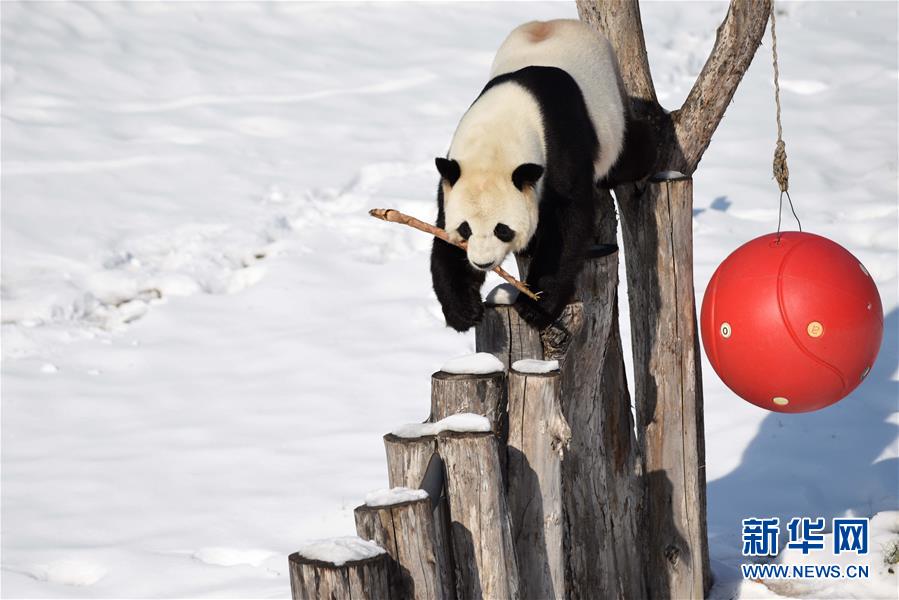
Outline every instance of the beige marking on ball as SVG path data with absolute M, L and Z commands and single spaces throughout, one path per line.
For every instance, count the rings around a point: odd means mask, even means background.
M 868 271 L 862 263 L 858 263 L 861 270 L 866 276 L 870 277 L 870 273 Z
M 784 406 L 788 404 L 789 402 L 788 398 L 782 397 L 774 397 L 772 401 L 776 404 L 780 406 Z
M 869 365 L 863 372 L 860 377 L 860 380 L 864 380 L 869 373 L 871 369 L 871 368 Z
M 822 336 L 824 332 L 823 325 L 819 322 L 813 321 L 808 324 L 807 328 L 807 332 L 810 337 L 817 338 Z
M 720 331 L 721 335 L 725 338 L 731 337 L 732 333 L 732 328 L 730 324 L 726 322 L 721 324 Z

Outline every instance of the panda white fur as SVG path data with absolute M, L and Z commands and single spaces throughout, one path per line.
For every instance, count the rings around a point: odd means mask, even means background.
M 434 287 L 448 325 L 462 332 L 478 322 L 484 313 L 479 292 L 486 272 L 500 264 L 510 251 L 531 256 L 527 284 L 542 294 L 537 303 L 521 295 L 515 305 L 522 317 L 540 329 L 554 321 L 571 297 L 576 277 L 586 257 L 595 218 L 594 188 L 598 181 L 613 183 L 638 179 L 645 175 L 655 157 L 641 125 L 635 137 L 616 57 L 607 39 L 576 19 L 527 23 L 515 29 L 500 46 L 493 63 L 490 81 L 463 116 L 454 135 L 446 158 L 435 159 L 442 178 L 438 190 L 438 226 L 446 229 L 453 241 L 467 240 L 467 252 L 435 238 L 430 265 Z

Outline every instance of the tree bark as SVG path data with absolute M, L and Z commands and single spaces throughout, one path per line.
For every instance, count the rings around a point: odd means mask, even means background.
M 561 490 L 563 538 L 566 580 L 564 590 L 555 590 L 561 598 L 645 598 L 637 514 L 640 497 L 638 457 L 617 322 L 618 253 L 596 253 L 587 261 L 578 281 L 575 296 L 558 320 L 538 336 L 531 333 L 512 337 L 515 355 L 510 353 L 509 335 L 501 327 L 493 327 L 478 334 L 479 350 L 490 352 L 511 362 L 520 358 L 560 359 L 560 403 L 563 417 L 571 429 L 570 448 L 561 464 Z M 615 244 L 617 226 L 612 198 L 608 192 L 596 191 L 599 214 L 595 238 L 597 244 Z M 519 256 L 519 271 L 524 277 L 527 272 L 527 261 Z
M 560 394 L 561 383 L 558 371 L 547 374 L 525 374 L 511 371 L 509 377 L 508 496 L 513 535 L 520 572 L 521 594 L 523 598 L 561 598 L 568 586 L 566 582 L 562 490 L 562 461 L 570 442 L 571 431 L 562 413 Z
M 424 499 L 378 507 L 360 506 L 354 510 L 357 534 L 361 537 L 375 542 L 384 547 L 393 559 L 393 597 L 420 600 L 450 600 L 452 593 L 449 584 L 449 573 L 444 571 L 446 565 L 440 565 L 435 526 L 430 499 Z
M 481 352 L 489 352 L 501 359 L 507 371 L 515 361 L 528 358 L 535 359 L 541 359 L 543 353 L 540 332 L 533 328 L 523 320 L 512 306 L 506 305 L 494 306 L 486 303 L 484 319 L 476 327 L 476 351 Z
M 562 464 L 562 497 L 566 522 L 566 559 L 571 581 L 566 593 L 567 598 L 646 598 L 638 527 L 639 487 L 639 461 L 618 330 L 617 290 L 618 278 L 618 257 L 616 253 L 587 261 L 579 279 L 574 304 L 567 306 L 559 327 L 553 326 L 543 333 L 544 352 L 546 359 L 561 359 L 561 398 L 563 414 L 571 429 L 571 442 Z M 598 232 L 601 241 L 615 243 L 615 225 L 613 205 L 609 193 L 601 192 L 598 197 L 604 219 Z
M 638 431 L 642 433 L 646 490 L 647 578 L 653 597 L 702 598 L 710 586 L 706 524 L 705 464 L 702 391 L 692 272 L 692 180 L 684 178 L 648 185 L 640 197 L 622 197 L 621 203 L 631 307 Z
M 355 600 L 392 600 L 390 582 L 389 564 L 392 559 L 386 553 L 365 560 L 349 562 L 341 566 L 305 558 L 297 553 L 289 555 L 289 566 L 292 600 L 313 600 L 347 598 Z
M 706 528 L 705 465 L 702 397 L 692 273 L 692 181 L 685 177 L 676 181 L 629 184 L 615 188 L 623 227 L 635 369 L 635 395 L 638 418 L 637 429 L 644 458 L 645 490 L 646 573 L 649 595 L 654 598 L 702 598 L 711 586 Z M 682 107 L 669 113 L 658 104 L 651 78 L 637 0 L 576 0 L 580 17 L 605 34 L 615 48 L 634 115 L 647 120 L 655 130 L 658 156 L 654 171 L 678 171 L 688 176 L 695 171 L 761 40 L 771 9 L 771 0 L 732 0 L 707 62 Z
M 390 487 L 407 487 L 415 489 L 420 487 L 433 455 L 437 452 L 437 439 L 433 436 L 414 438 L 402 438 L 388 433 L 384 438 L 388 469 L 388 479 Z M 433 516 L 435 535 L 436 556 L 440 571 L 445 574 L 445 583 L 450 588 L 451 598 L 455 593 L 455 579 L 451 548 L 448 504 L 444 493 L 438 498 L 432 498 Z
M 404 438 L 391 434 L 387 434 L 383 437 L 387 458 L 389 487 L 408 487 L 414 489 L 419 488 L 431 458 L 437 448 L 435 436 L 427 436 L 415 438 Z
M 431 396 L 431 421 L 437 421 L 451 415 L 461 413 L 473 413 L 487 417 L 494 431 L 504 441 L 507 426 L 506 411 L 506 399 L 507 395 L 506 376 L 504 372 L 480 375 L 466 374 L 454 374 L 438 371 L 432 375 Z
M 438 436 L 439 451 L 445 465 L 457 599 L 462 600 L 480 599 L 491 600 L 519 599 L 519 573 L 511 533 L 511 528 L 502 477 L 496 437 L 491 433 L 467 433 L 445 432 Z

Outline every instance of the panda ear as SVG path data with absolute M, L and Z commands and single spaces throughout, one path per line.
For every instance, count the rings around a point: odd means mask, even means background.
M 442 178 L 451 186 L 455 185 L 461 174 L 460 166 L 456 160 L 437 157 L 435 160 L 436 167 Z
M 545 170 L 543 166 L 531 163 L 526 163 L 517 167 L 512 174 L 512 181 L 516 188 L 523 192 L 525 186 L 534 186 L 543 174 Z

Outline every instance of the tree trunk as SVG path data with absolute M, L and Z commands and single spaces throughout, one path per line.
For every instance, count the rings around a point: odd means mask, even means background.
M 438 548 L 430 498 L 378 507 L 360 506 L 354 510 L 357 534 L 361 537 L 375 542 L 384 547 L 393 559 L 393 597 L 420 600 L 449 600 L 452 594 L 449 584 L 449 573 L 444 571 L 446 565 L 441 565 L 438 559 Z
M 635 396 L 638 418 L 637 429 L 644 458 L 645 488 L 646 573 L 649 595 L 654 598 L 702 598 L 711 586 L 706 525 L 704 436 L 702 399 L 692 273 L 692 182 L 686 176 L 675 181 L 629 184 L 615 188 L 623 226 L 635 369 Z M 682 107 L 668 113 L 658 103 L 650 73 L 637 0 L 594 1 L 576 0 L 580 17 L 605 34 L 615 48 L 633 112 L 654 126 L 658 148 L 655 171 L 678 171 L 688 176 L 695 171 L 762 38 L 771 8 L 771 0 L 732 0 L 710 55 Z
M 355 600 L 392 600 L 390 582 L 390 570 L 389 565 L 392 560 L 387 553 L 363 560 L 350 562 L 341 566 L 305 558 L 297 553 L 289 555 L 289 566 L 292 600 L 311 600 L 351 598 Z
M 647 575 L 650 589 L 660 597 L 702 598 L 710 585 L 706 528 L 705 466 L 702 393 L 692 272 L 692 181 L 688 178 L 649 184 L 639 198 L 622 196 L 621 200 L 628 282 L 633 328 L 635 387 L 638 429 L 642 434 L 646 488 Z
M 556 590 L 557 595 L 568 598 L 645 598 L 637 516 L 640 497 L 638 457 L 617 322 L 618 253 L 597 252 L 587 262 L 578 280 L 574 302 L 567 306 L 561 317 L 538 337 L 530 333 L 510 337 L 499 327 L 491 327 L 494 337 L 488 337 L 486 331 L 478 334 L 479 351 L 491 352 L 510 363 L 521 358 L 560 359 L 560 402 L 563 417 L 571 429 L 570 448 L 561 464 L 561 489 L 563 540 L 566 579 L 565 590 Z M 615 244 L 616 222 L 612 198 L 607 192 L 597 191 L 600 219 L 596 227 L 596 243 Z M 519 270 L 523 278 L 527 271 L 527 261 L 519 258 Z M 488 308 L 488 312 L 500 313 L 508 308 Z

